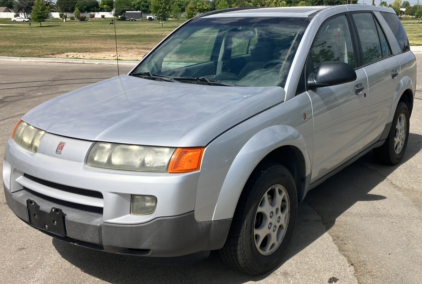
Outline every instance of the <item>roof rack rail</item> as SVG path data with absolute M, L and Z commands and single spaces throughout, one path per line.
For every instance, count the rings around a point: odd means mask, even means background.
M 194 17 L 195 18 L 200 18 L 206 16 L 217 14 L 228 12 L 243 10 L 254 9 L 258 9 L 258 7 L 244 7 L 240 8 L 232 8 L 220 10 L 216 10 L 209 12 L 200 14 Z

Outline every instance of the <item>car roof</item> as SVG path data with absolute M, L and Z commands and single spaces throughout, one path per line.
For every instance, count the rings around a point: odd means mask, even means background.
M 263 8 L 238 8 L 214 11 L 204 14 L 198 16 L 204 18 L 210 18 L 233 17 L 300 17 L 304 18 L 311 17 L 323 10 L 330 9 L 334 9 L 339 6 L 298 6 L 294 7 L 285 7 Z M 362 5 L 355 4 L 351 5 L 339 5 L 348 8 L 353 6 L 353 10 L 359 9 L 364 10 L 371 10 L 388 12 L 392 13 L 392 9 L 382 7 L 378 7 L 370 5 Z

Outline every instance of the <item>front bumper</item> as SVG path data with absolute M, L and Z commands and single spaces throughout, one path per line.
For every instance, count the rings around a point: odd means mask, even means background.
M 110 252 L 156 257 L 177 257 L 203 251 L 219 249 L 224 245 L 232 220 L 196 222 L 194 215 L 196 189 L 200 172 L 176 175 L 165 174 L 131 173 L 90 168 L 85 165 L 84 158 L 92 142 L 77 140 L 46 134 L 37 154 L 30 153 L 19 146 L 11 139 L 7 145 L 3 170 L 4 190 L 8 205 L 19 218 L 29 224 L 27 201 L 32 200 L 36 202 L 42 212 L 49 212 L 53 208 L 60 208 L 65 215 L 65 236 L 55 236 L 67 241 L 81 245 Z M 141 216 L 130 215 L 130 198 L 131 194 L 144 195 L 153 195 L 157 197 L 157 208 L 153 214 Z M 61 156 L 55 156 L 55 149 L 59 142 L 65 142 L 68 152 Z M 37 228 L 46 233 L 52 234 L 40 228 Z
M 101 213 L 87 212 L 82 213 L 76 209 L 45 200 L 34 194 L 25 190 L 18 191 L 13 193 L 5 189 L 7 203 L 12 211 L 25 222 L 30 223 L 26 203 L 27 199 L 36 200 L 42 211 L 49 212 L 52 207 L 60 207 L 65 214 L 66 237 L 55 236 L 69 242 L 95 249 L 116 253 L 153 257 L 174 257 L 187 255 L 199 252 L 220 249 L 224 244 L 232 220 L 224 220 L 204 222 L 196 222 L 193 211 L 179 216 L 157 218 L 144 224 L 128 225 L 102 223 Z M 41 231 L 50 234 L 40 228 L 36 228 Z

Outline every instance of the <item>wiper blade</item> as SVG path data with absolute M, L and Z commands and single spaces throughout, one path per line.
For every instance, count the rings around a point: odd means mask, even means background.
M 139 73 L 131 74 L 131 76 L 143 77 L 147 77 L 155 80 L 159 80 L 171 82 L 175 82 L 174 81 L 172 78 L 162 75 L 157 74 L 153 74 L 150 72 L 141 72 L 143 73 Z
M 209 85 L 228 86 L 236 86 L 236 84 L 230 84 L 222 82 L 218 80 L 211 79 L 204 77 L 177 77 L 172 79 L 177 81 L 184 82 L 190 82 L 195 83 L 197 82 L 206 83 Z

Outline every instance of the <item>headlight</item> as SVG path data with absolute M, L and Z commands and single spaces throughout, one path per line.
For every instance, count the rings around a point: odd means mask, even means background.
M 103 168 L 119 170 L 155 172 L 166 172 L 169 163 L 175 149 L 176 148 L 152 147 L 133 145 L 128 145 L 116 144 L 99 142 L 94 145 L 89 154 L 87 159 L 87 163 L 89 166 Z
M 16 127 L 13 133 L 12 137 L 15 142 L 19 145 L 25 149 L 34 153 L 36 153 L 37 152 L 41 141 L 45 133 L 45 131 L 43 131 L 32 126 L 22 121 L 20 121 Z

